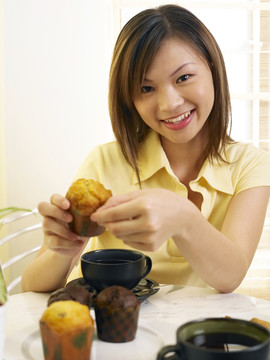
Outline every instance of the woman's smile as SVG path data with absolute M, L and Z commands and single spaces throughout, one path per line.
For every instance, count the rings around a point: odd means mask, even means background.
M 189 110 L 184 113 L 176 117 L 172 117 L 167 119 L 161 120 L 167 128 L 174 130 L 178 130 L 183 128 L 187 126 L 191 121 L 195 110 Z

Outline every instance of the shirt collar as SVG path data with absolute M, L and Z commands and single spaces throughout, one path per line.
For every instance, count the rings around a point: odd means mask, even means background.
M 232 184 L 231 173 L 230 168 L 231 164 L 215 160 L 213 160 L 213 163 L 206 159 L 198 175 L 197 179 L 191 182 L 200 182 L 200 179 L 205 179 L 210 186 L 218 191 L 228 194 L 233 195 L 234 189 Z
M 148 134 L 139 152 L 138 161 L 138 165 L 140 173 L 140 177 L 142 182 L 146 180 L 163 168 L 165 168 L 170 175 L 175 176 L 171 168 L 166 155 L 161 145 L 159 136 L 156 132 L 151 130 Z M 213 160 L 213 164 L 207 158 L 198 175 L 197 179 L 193 180 L 192 183 L 199 183 L 203 177 L 211 187 L 221 192 L 231 194 L 234 192 L 231 179 L 230 164 Z M 139 183 L 134 172 L 133 179 L 133 184 Z

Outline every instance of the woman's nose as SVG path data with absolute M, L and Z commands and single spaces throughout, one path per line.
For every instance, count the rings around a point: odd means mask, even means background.
M 160 112 L 161 111 L 166 112 L 171 111 L 175 109 L 184 103 L 184 99 L 183 97 L 178 90 L 173 87 L 169 87 L 165 89 L 164 89 L 159 93 L 158 100 L 159 104 L 158 104 Z

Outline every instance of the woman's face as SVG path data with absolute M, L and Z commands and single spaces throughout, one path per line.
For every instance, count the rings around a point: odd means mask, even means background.
M 148 70 L 141 87 L 141 94 L 133 100 L 135 106 L 143 121 L 151 128 L 161 135 L 162 143 L 166 142 L 180 144 L 186 144 L 197 138 L 203 137 L 201 130 L 207 119 L 212 109 L 214 101 L 214 89 L 211 71 L 208 66 L 188 44 L 177 38 L 173 38 L 165 40 Z

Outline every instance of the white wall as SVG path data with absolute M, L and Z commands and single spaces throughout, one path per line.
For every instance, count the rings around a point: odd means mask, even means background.
M 112 52 L 114 42 L 113 19 L 110 9 L 110 1 L 74 0 L 4 0 L 4 79 L 0 80 L 4 85 L 4 116 L 6 151 L 7 206 L 35 207 L 40 200 L 48 200 L 53 192 L 65 193 L 78 167 L 94 145 L 113 139 L 108 113 L 107 98 L 109 64 L 112 56 L 104 55 Z

